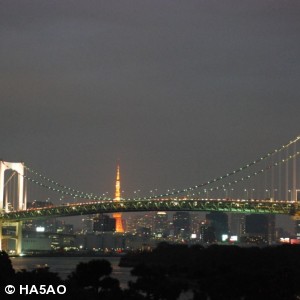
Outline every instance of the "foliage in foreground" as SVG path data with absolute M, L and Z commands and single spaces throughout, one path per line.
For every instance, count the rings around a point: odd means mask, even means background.
M 260 248 L 241 248 L 234 246 L 213 246 L 206 248 L 199 246 L 190 247 L 179 245 L 160 244 L 153 252 L 129 254 L 120 260 L 122 265 L 133 266 L 132 274 L 137 279 L 129 283 L 127 289 L 121 289 L 119 281 L 111 277 L 112 269 L 110 263 L 104 259 L 92 260 L 86 263 L 79 263 L 66 280 L 62 280 L 59 276 L 48 269 L 39 269 L 32 271 L 15 272 L 8 256 L 5 252 L 0 252 L 0 271 L 1 299 L 7 299 L 13 296 L 4 294 L 4 287 L 9 284 L 16 285 L 39 285 L 43 284 L 57 286 L 63 283 L 67 288 L 67 293 L 63 295 L 46 296 L 49 298 L 71 299 L 136 300 L 177 300 L 183 292 L 186 299 L 197 300 L 242 299 L 246 300 L 263 299 L 296 299 L 300 292 L 300 247 L 294 245 Z M 36 299 L 46 295 L 30 295 Z M 14 300 L 25 296 L 13 295 Z

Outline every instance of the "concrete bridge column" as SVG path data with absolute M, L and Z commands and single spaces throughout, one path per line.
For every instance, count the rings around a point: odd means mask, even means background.
M 8 222 L 4 222 L 0 220 L 0 250 L 3 250 L 2 246 L 3 244 L 3 238 L 5 237 L 9 239 L 14 239 L 15 241 L 15 250 L 17 255 L 19 255 L 22 251 L 22 221 Z M 7 226 L 14 227 L 15 227 L 15 236 L 7 236 L 3 235 L 3 227 L 9 227 Z
M 3 211 L 4 209 L 4 183 L 5 185 L 4 180 L 4 174 L 7 169 L 8 169 L 6 165 L 5 165 L 3 161 L 0 161 L 0 211 Z
M 22 250 L 22 221 L 18 221 L 20 222 L 16 222 L 16 253 L 17 255 L 21 254 Z
M 2 250 L 2 237 L 3 239 L 2 232 L 2 221 L 0 221 L 0 250 Z

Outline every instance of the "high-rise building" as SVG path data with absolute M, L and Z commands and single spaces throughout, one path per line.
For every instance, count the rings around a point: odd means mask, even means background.
M 199 237 L 200 233 L 200 228 L 204 218 L 202 214 L 198 212 L 190 213 L 191 223 L 190 229 L 192 234 L 196 234 L 197 237 Z
M 233 236 L 237 236 L 239 241 L 242 235 L 243 236 L 245 233 L 245 214 L 234 213 L 230 213 L 232 214 L 229 214 L 229 227 L 230 235 Z
M 245 221 L 245 236 L 244 240 L 249 243 L 260 244 L 272 244 L 275 240 L 275 216 L 273 215 L 259 214 L 250 214 L 252 215 L 247 215 Z
M 206 219 L 210 226 L 214 228 L 215 232 L 215 236 L 217 241 L 222 241 L 222 236 L 224 235 L 228 235 L 229 230 L 228 227 L 228 216 L 226 213 L 222 212 L 211 212 L 208 214 L 206 214 Z
M 126 224 L 127 228 L 127 232 L 135 234 L 136 233 L 139 231 L 139 228 L 149 228 L 151 232 L 153 232 L 154 224 L 154 212 L 148 212 L 143 215 L 138 214 L 134 214 L 134 215 L 128 217 L 127 220 Z
M 186 238 L 189 237 L 190 233 L 190 216 L 189 212 L 176 212 L 175 214 L 174 212 L 173 218 L 174 236 Z
M 166 212 L 157 212 L 155 216 L 154 217 L 154 234 L 159 237 L 164 237 L 168 235 L 168 216 Z
M 83 219 L 82 220 L 82 233 L 86 234 L 87 233 L 92 233 L 93 231 L 93 217 L 89 216 L 87 216 Z
M 115 231 L 116 227 L 116 223 L 115 218 L 112 218 L 108 215 L 103 214 L 99 214 L 98 216 L 94 218 L 93 227 L 93 231 L 96 232 L 110 232 Z
M 139 215 L 138 217 L 135 213 L 134 215 L 131 215 L 127 217 L 126 224 L 126 232 L 134 234 L 135 233 L 136 233 L 138 218 L 139 220 Z
M 121 194 L 120 177 L 120 168 L 118 164 L 117 168 L 117 172 L 115 190 L 115 196 L 114 201 L 118 202 L 119 201 L 121 200 Z M 122 214 L 120 213 L 114 213 L 113 216 L 114 220 L 115 218 L 116 229 L 115 231 L 119 233 L 124 233 L 124 228 L 122 220 Z
M 214 227 L 212 227 L 208 221 L 202 221 L 200 225 L 200 241 L 203 243 L 208 244 L 215 243 L 216 241 L 215 231 Z
M 268 244 L 270 245 L 274 243 L 275 243 L 276 239 L 276 228 L 275 230 L 276 224 L 276 219 L 275 215 L 271 214 L 269 214 L 268 217 Z

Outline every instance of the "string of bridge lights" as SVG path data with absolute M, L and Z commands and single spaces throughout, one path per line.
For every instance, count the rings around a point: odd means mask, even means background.
M 23 175 L 24 178 L 29 181 L 35 183 L 35 184 L 48 189 L 49 190 L 65 195 L 70 196 L 74 198 L 78 198 L 88 200 L 95 200 L 99 201 L 106 200 L 113 200 L 110 198 L 104 197 L 100 197 L 92 196 L 89 194 L 76 194 L 60 189 L 55 188 L 47 185 L 32 178 L 26 175 Z
M 52 183 L 55 183 L 55 185 L 63 188 L 64 189 L 59 189 L 48 185 L 35 179 L 30 177 L 30 176 L 23 174 L 21 174 L 15 170 L 14 171 L 20 175 L 25 179 L 36 184 L 37 185 L 52 191 L 57 192 L 64 195 L 70 196 L 74 198 L 78 198 L 88 200 L 96 200 L 100 201 L 105 200 L 112 200 L 111 198 L 105 197 L 99 197 L 92 194 L 89 194 L 78 191 L 75 190 L 62 185 L 40 174 L 32 169 L 31 169 L 24 165 L 25 169 L 32 172 L 40 177 L 44 177 L 44 179 Z M 71 192 L 71 191 L 75 192 L 75 194 Z
M 223 186 L 219 186 L 208 189 L 206 191 L 214 191 L 227 187 L 229 187 L 243 181 L 247 180 L 265 172 L 274 167 L 276 167 L 294 158 L 300 154 L 300 152 L 296 152 L 295 154 L 291 155 L 290 155 L 286 158 L 274 163 L 270 165 L 265 168 L 253 173 L 249 174 L 248 175 L 235 180 L 222 185 Z M 202 190 L 204 191 L 206 190 Z
M 161 197 L 165 197 L 172 196 L 189 192 L 209 185 L 225 179 L 247 169 L 277 153 L 281 152 L 282 150 L 286 149 L 293 144 L 297 142 L 300 138 L 300 136 L 298 136 L 293 140 L 292 140 L 286 144 L 281 146 L 280 148 L 275 149 L 272 151 L 241 167 L 231 172 L 219 177 L 217 177 L 204 183 L 190 187 L 181 190 L 169 192 L 164 194 L 147 197 L 142 198 L 144 199 L 155 199 Z
M 225 179 L 247 169 L 277 153 L 287 148 L 291 145 L 297 142 L 300 138 L 300 135 L 298 137 L 286 144 L 277 149 L 276 149 L 253 161 L 231 172 L 219 177 L 217 177 L 204 183 L 177 191 L 173 191 L 168 193 L 146 197 L 136 198 L 130 198 L 127 200 L 137 200 L 156 199 L 160 197 L 167 197 L 189 192 L 196 189 L 202 188 L 209 185 Z M 45 176 L 29 167 L 25 166 L 27 170 L 59 188 L 56 188 L 34 179 L 27 175 L 24 175 L 24 178 L 40 186 L 52 191 L 75 198 L 79 198 L 89 200 L 96 200 L 100 201 L 105 200 L 113 200 L 112 198 L 106 197 L 100 197 L 93 194 L 84 193 L 69 187 L 63 185 Z M 298 151 L 296 154 L 288 156 L 287 158 L 274 163 L 270 166 L 266 168 L 241 178 L 225 184 L 221 186 L 211 188 L 210 191 L 217 190 L 237 183 L 251 178 L 258 175 L 271 168 L 279 165 L 286 162 L 300 153 Z
M 246 176 L 240 178 L 228 183 L 224 184 L 221 186 L 214 187 L 209 189 L 209 191 L 219 190 L 219 189 L 234 185 L 240 182 L 247 180 L 260 174 L 272 168 L 280 165 L 299 155 L 300 153 L 300 152 L 295 153 L 297 154 L 291 155 L 290 155 L 286 158 L 272 164 L 267 167 L 256 172 L 254 172 Z M 112 200 L 114 199 L 99 197 L 101 198 L 96 197 L 92 197 L 86 198 L 82 195 L 75 194 L 54 188 L 44 184 L 26 175 L 23 175 L 25 179 L 26 179 L 40 186 L 48 189 L 54 192 L 58 192 L 59 193 L 77 198 L 102 201 L 103 200 Z M 140 200 L 142 199 L 140 198 L 135 198 L 131 199 L 127 199 L 130 200 Z M 150 199 L 150 197 L 148 198 L 144 197 L 145 198 L 141 198 L 145 200 Z
M 25 165 L 24 164 L 25 169 L 34 174 L 45 180 L 50 183 L 60 188 L 60 189 L 67 190 L 66 195 L 72 195 L 74 194 L 70 192 L 74 192 L 77 196 L 75 196 L 80 198 L 95 199 L 104 199 L 108 200 L 108 198 L 104 198 L 93 194 L 93 193 L 88 194 L 74 189 L 61 184 L 47 177 L 35 170 Z M 34 182 L 36 181 L 35 180 L 31 178 L 31 179 L 33 183 Z M 30 178 L 30 177 L 25 175 L 27 177 L 25 178 Z M 56 192 L 59 189 L 55 189 Z M 39 181 L 37 181 L 35 182 L 39 183 Z

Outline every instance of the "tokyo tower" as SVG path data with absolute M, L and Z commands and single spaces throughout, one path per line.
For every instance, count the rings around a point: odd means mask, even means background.
M 118 164 L 117 168 L 117 172 L 115 190 L 115 196 L 114 201 L 116 201 L 116 202 L 121 200 L 121 192 L 120 187 L 121 189 L 120 182 L 120 168 Z M 120 213 L 114 213 L 113 216 L 116 222 L 116 230 L 114 230 L 118 233 L 124 233 L 124 231 L 122 219 L 122 214 Z

